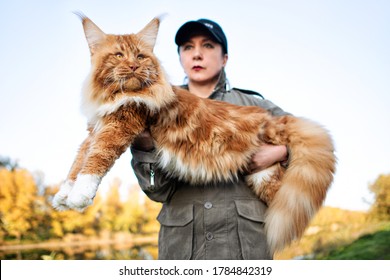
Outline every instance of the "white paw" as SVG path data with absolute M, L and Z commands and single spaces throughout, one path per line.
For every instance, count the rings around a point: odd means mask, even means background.
M 68 210 L 69 208 L 67 205 L 67 198 L 69 193 L 71 192 L 74 182 L 67 180 L 60 186 L 60 190 L 57 192 L 52 201 L 52 206 L 57 210 L 61 211 Z
M 277 163 L 266 169 L 260 171 L 249 175 L 246 178 L 247 183 L 251 186 L 252 186 L 256 194 L 257 193 L 262 191 L 264 185 L 271 180 L 271 178 L 277 170 L 277 168 L 278 168 Z
M 77 179 L 71 191 L 68 196 L 66 203 L 68 207 L 76 210 L 81 212 L 88 206 L 92 204 L 98 188 L 101 179 L 98 175 L 83 174 L 79 174 Z

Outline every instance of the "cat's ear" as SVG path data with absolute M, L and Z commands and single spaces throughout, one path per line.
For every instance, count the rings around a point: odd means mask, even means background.
M 90 50 L 91 54 L 94 54 L 99 45 L 105 40 L 106 36 L 106 34 L 94 23 L 87 17 L 83 14 L 77 11 L 76 15 L 78 15 L 82 22 L 86 39 L 88 43 Z
M 158 32 L 159 29 L 160 19 L 156 17 L 145 26 L 142 30 L 137 33 L 137 37 L 138 35 L 144 43 L 145 42 L 151 49 L 151 51 L 152 51 L 155 45 Z

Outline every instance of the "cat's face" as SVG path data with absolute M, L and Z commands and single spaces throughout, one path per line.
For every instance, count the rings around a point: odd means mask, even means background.
M 149 86 L 157 81 L 158 75 L 158 71 L 155 57 L 149 48 L 139 39 L 137 35 L 127 35 L 119 36 L 111 35 L 106 38 L 104 46 L 98 49 L 92 56 L 92 62 L 94 66 L 95 82 L 106 89 L 113 93 L 122 92 L 136 91 Z
M 108 94 L 113 94 L 122 92 L 127 93 L 141 90 L 153 84 L 158 80 L 159 66 L 156 58 L 153 53 L 153 49 L 157 35 L 159 22 L 157 19 L 152 20 L 146 27 L 137 34 L 125 35 L 114 35 L 106 34 L 102 31 L 88 18 L 82 18 L 85 33 L 91 52 L 92 71 L 94 86 L 98 87 Z

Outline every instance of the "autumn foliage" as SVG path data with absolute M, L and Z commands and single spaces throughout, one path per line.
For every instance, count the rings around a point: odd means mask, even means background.
M 380 175 L 374 183 L 370 185 L 369 189 L 373 193 L 374 197 L 374 201 L 371 207 L 370 212 L 370 217 L 375 220 L 380 221 L 390 221 L 390 174 L 386 175 Z
M 45 186 L 39 185 L 39 181 L 28 170 L 12 165 L 1 163 L 0 168 L 0 244 L 11 240 L 25 240 L 38 241 L 64 237 L 67 234 L 82 234 L 88 236 L 98 236 L 103 232 L 128 232 L 136 234 L 152 234 L 158 232 L 158 225 L 155 219 L 161 206 L 156 203 L 144 198 L 138 186 L 130 187 L 127 197 L 121 197 L 119 190 L 120 184 L 119 180 L 114 181 L 104 198 L 98 193 L 94 200 L 94 204 L 81 213 L 72 210 L 60 212 L 55 210 L 51 207 L 51 201 L 59 186 Z

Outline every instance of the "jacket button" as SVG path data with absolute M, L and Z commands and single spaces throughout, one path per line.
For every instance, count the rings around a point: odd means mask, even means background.
M 206 240 L 210 241 L 211 240 L 212 240 L 214 236 L 213 235 L 211 232 L 207 232 L 206 235 Z
M 213 205 L 212 204 L 211 202 L 206 202 L 204 205 L 205 208 L 207 209 L 211 209 Z

